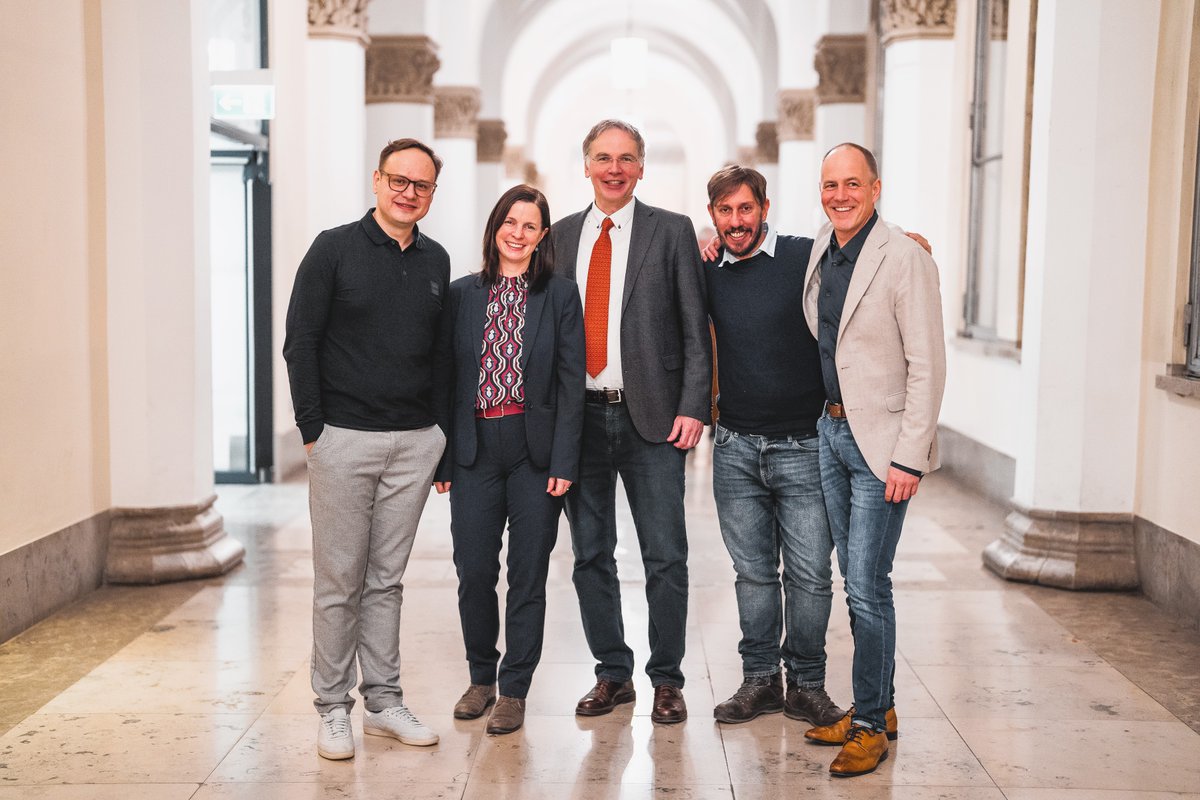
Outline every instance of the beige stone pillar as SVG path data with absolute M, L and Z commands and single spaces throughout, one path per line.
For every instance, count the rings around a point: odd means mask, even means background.
M 435 44 L 429 37 L 421 35 L 403 35 L 387 36 L 375 35 L 366 51 L 365 74 L 366 131 L 364 154 L 368 174 L 378 166 L 378 153 L 389 141 L 406 137 L 412 137 L 433 145 L 434 135 L 434 101 L 432 80 L 440 65 Z M 372 204 L 373 200 L 368 185 L 366 190 Z
M 481 240 L 484 221 L 478 218 L 477 161 L 478 114 L 481 101 L 480 91 L 477 87 L 459 86 L 439 86 L 434 88 L 434 147 L 445 162 L 433 202 L 422 228 L 443 245 L 451 256 L 452 275 L 456 277 L 478 270 L 481 262 Z
M 507 133 L 503 121 L 498 119 L 480 119 L 478 123 L 477 146 L 477 217 L 483 225 L 496 200 L 510 186 L 505 184 L 503 158 Z
M 819 201 L 817 159 L 814 142 L 815 89 L 810 88 L 780 89 L 779 96 L 777 131 L 778 141 L 778 179 L 770 214 L 782 232 L 800 235 L 812 232 L 819 221 L 815 215 L 820 207 Z

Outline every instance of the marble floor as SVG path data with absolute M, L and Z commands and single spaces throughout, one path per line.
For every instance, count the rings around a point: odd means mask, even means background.
M 247 545 L 247 562 L 225 578 L 156 587 L 105 587 L 0 646 L 0 800 L 326 800 L 330 798 L 520 800 L 674 798 L 681 800 L 807 798 L 1014 800 L 1156 800 L 1200 797 L 1200 633 L 1134 594 L 1071 593 L 1005 583 L 981 567 L 979 552 L 999 531 L 1005 512 L 937 474 L 927 480 L 910 510 L 895 571 L 898 616 L 897 701 L 901 733 L 888 759 L 875 774 L 849 780 L 832 780 L 826 770 L 835 750 L 805 744 L 802 725 L 773 714 L 739 726 L 716 725 L 710 713 L 741 681 L 732 569 L 720 539 L 711 497 L 708 455 L 703 449 L 690 458 L 688 503 L 692 579 L 685 694 L 692 718 L 680 726 L 658 726 L 649 721 L 649 680 L 637 676 L 638 702 L 603 718 L 575 718 L 573 705 L 593 680 L 570 577 L 570 550 L 565 524 L 553 559 L 544 657 L 529 698 L 526 728 L 510 736 L 488 737 L 482 721 L 454 721 L 450 710 L 468 680 L 459 635 L 445 498 L 431 497 L 408 570 L 401 636 L 403 682 L 409 706 L 442 735 L 440 745 L 424 749 L 361 734 L 361 705 L 355 708 L 356 759 L 335 763 L 317 757 L 307 664 L 310 644 L 311 553 L 305 483 L 221 488 L 219 505 L 229 531 Z M 647 615 L 631 519 L 622 506 L 620 555 L 628 639 L 644 664 Z M 829 631 L 829 688 L 835 700 L 848 704 L 851 645 L 840 591 Z

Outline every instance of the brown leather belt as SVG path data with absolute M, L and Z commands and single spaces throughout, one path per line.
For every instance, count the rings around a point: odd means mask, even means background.
M 510 402 L 502 405 L 484 409 L 477 409 L 475 414 L 476 418 L 485 419 L 498 419 L 507 416 L 515 415 L 524 413 L 524 405 Z
M 827 402 L 825 408 L 829 417 L 842 419 L 846 418 L 846 412 L 843 404 Z

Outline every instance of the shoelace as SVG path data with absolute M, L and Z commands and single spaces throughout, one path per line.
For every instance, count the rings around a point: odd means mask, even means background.
M 382 714 L 390 718 L 397 719 L 402 722 L 409 723 L 415 725 L 421 725 L 419 721 L 407 706 L 396 706 L 383 710 Z
M 865 741 L 859 741 L 875 733 L 868 728 L 857 725 L 852 725 L 847 735 L 846 744 L 848 745 L 853 742 L 857 742 L 861 746 L 865 745 Z
M 760 684 L 749 684 L 743 683 L 735 693 L 733 699 L 739 701 L 751 700 L 758 691 L 765 687 Z
M 331 738 L 337 738 L 348 737 L 351 735 L 350 716 L 334 715 L 330 714 L 325 719 L 325 724 L 329 733 Z

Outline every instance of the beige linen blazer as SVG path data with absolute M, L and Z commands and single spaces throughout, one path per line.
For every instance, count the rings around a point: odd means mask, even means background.
M 892 461 L 928 474 L 939 466 L 936 429 L 945 383 L 945 349 L 938 270 L 931 256 L 897 227 L 879 218 L 873 227 L 856 262 L 843 309 L 837 341 L 836 364 L 847 418 L 856 442 L 871 471 L 884 482 Z M 821 280 L 819 264 L 828 247 L 833 227 L 826 222 L 816 236 L 805 279 L 804 313 L 815 338 L 818 332 L 817 302 Z

